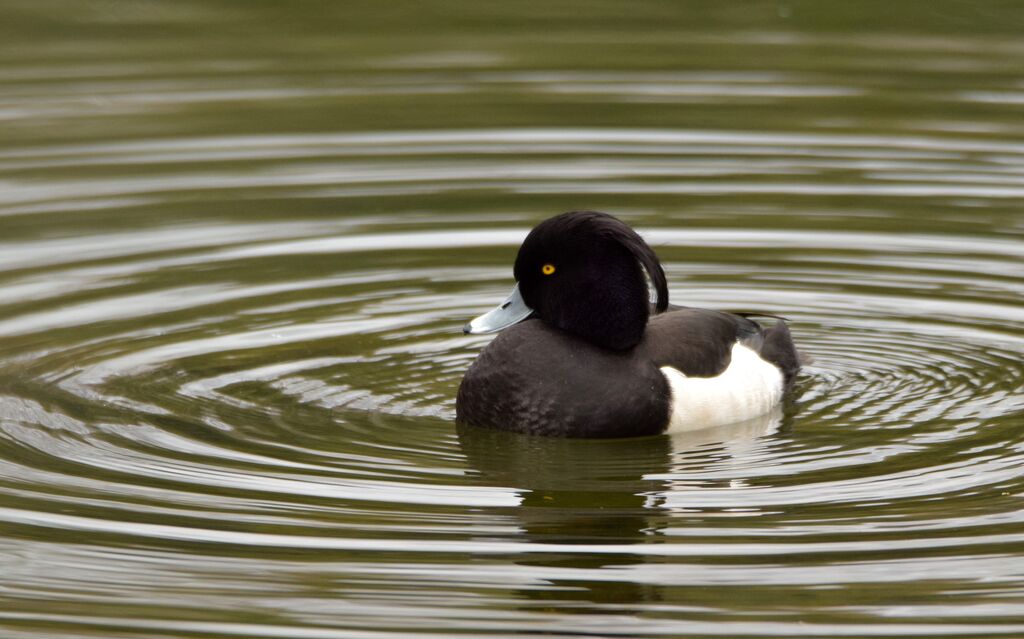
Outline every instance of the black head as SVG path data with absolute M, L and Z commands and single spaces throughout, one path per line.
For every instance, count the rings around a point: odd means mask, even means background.
M 624 350 L 634 346 L 641 340 L 650 312 L 650 302 L 644 272 L 645 268 L 657 292 L 656 311 L 664 311 L 668 303 L 667 285 L 661 265 L 653 251 L 633 229 L 611 215 L 592 211 L 573 211 L 545 220 L 531 231 L 520 248 L 514 267 L 514 273 L 522 297 L 538 318 L 593 343 L 615 350 Z

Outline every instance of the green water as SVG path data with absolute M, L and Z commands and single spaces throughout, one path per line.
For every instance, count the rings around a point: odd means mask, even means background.
M 6 0 L 0 6 L 0 635 L 5 639 L 220 637 L 312 638 L 536 635 L 560 637 L 1024 637 L 1024 5 L 1017 2 L 357 2 Z M 611 211 L 640 229 L 662 257 L 676 304 L 770 311 L 788 316 L 800 347 L 813 356 L 783 414 L 706 433 L 615 442 L 541 440 L 455 427 L 454 393 L 463 372 L 489 338 L 461 335 L 463 321 L 497 304 L 511 285 L 511 263 L 526 229 L 551 214 L 580 207 Z

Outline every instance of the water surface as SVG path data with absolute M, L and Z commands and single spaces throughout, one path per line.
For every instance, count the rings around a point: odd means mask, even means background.
M 9 638 L 145 637 L 694 636 L 765 637 L 1024 636 L 1024 133 L 1024 13 L 1013 2 L 634 3 L 626 13 L 619 3 L 420 4 L 227 2 L 12 2 L 1 9 L 0 92 L 0 630 Z M 771 311 L 789 317 L 797 341 L 812 357 L 784 411 L 713 432 L 615 442 L 535 439 L 455 427 L 454 394 L 463 372 L 490 337 L 460 335 L 463 321 L 503 299 L 516 249 L 529 227 L 550 214 L 577 208 L 606 209 L 636 226 L 661 255 L 676 304 Z

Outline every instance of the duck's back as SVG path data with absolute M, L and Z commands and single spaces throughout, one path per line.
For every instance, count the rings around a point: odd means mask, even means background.
M 651 317 L 639 348 L 660 366 L 672 366 L 688 376 L 711 377 L 719 375 L 729 366 L 734 345 L 738 342 L 778 368 L 788 382 L 799 371 L 799 357 L 787 326 L 781 319 L 772 327 L 767 329 L 745 316 L 707 309 L 680 307 L 671 307 L 668 311 Z

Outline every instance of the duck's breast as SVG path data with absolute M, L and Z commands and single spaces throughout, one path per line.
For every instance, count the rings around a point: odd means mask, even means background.
M 483 350 L 464 376 L 456 398 L 456 420 L 466 424 L 540 435 L 578 437 L 616 437 L 650 435 L 662 432 L 668 420 L 669 385 L 655 363 L 632 352 L 616 352 L 600 348 L 553 328 L 538 320 L 528 320 L 502 332 Z

